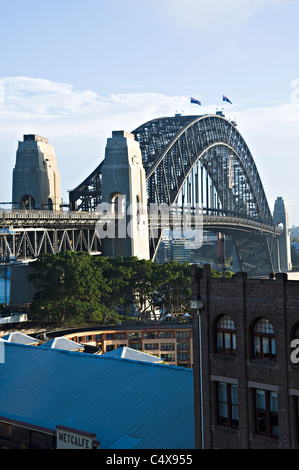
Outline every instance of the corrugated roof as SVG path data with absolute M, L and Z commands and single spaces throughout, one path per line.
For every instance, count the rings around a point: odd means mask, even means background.
M 161 363 L 162 359 L 158 357 L 124 346 L 111 351 L 107 352 L 104 354 L 105 356 L 123 358 L 140 361 L 145 361 L 155 363 Z
M 39 347 L 46 348 L 52 348 L 66 350 L 74 351 L 75 350 L 84 350 L 84 346 L 79 343 L 77 343 L 73 341 L 63 337 L 56 337 L 39 346 Z
M 0 416 L 18 420 L 45 427 L 55 429 L 58 424 L 97 434 L 102 449 L 124 448 L 147 449 L 194 449 L 193 375 L 192 370 L 181 367 L 115 358 L 104 355 L 99 356 L 80 352 L 66 351 L 4 342 L 5 352 L 5 362 L 0 364 Z

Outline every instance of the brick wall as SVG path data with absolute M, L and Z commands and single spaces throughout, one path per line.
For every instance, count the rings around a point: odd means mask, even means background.
M 299 365 L 293 364 L 290 359 L 291 349 L 290 344 L 293 337 L 294 327 L 299 321 L 299 282 L 286 280 L 286 275 L 280 274 L 270 279 L 247 279 L 246 273 L 237 273 L 233 279 L 211 279 L 209 266 L 198 268 L 194 266 L 193 271 L 192 293 L 193 299 L 200 299 L 204 303 L 201 314 L 202 376 L 203 402 L 203 420 L 201 415 L 200 396 L 200 382 L 198 320 L 196 312 L 193 312 L 194 336 L 194 382 L 196 447 L 201 449 L 202 443 L 201 427 L 203 422 L 205 448 L 298 448 L 295 412 L 295 397 L 299 392 Z M 255 409 L 254 392 L 255 388 L 278 392 L 278 409 L 279 439 L 258 435 L 255 429 Z M 218 424 L 217 387 L 218 382 L 238 384 L 238 401 L 239 421 L 237 429 Z M 276 358 L 270 360 L 253 357 L 252 329 L 255 322 L 259 317 L 266 317 L 273 325 L 275 332 Z M 215 327 L 220 314 L 229 315 L 234 322 L 237 348 L 235 356 L 219 354 L 216 350 Z

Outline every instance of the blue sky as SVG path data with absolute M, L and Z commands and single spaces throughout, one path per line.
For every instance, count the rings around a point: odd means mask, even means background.
M 61 176 L 63 199 L 68 201 L 67 191 L 81 182 L 103 158 L 107 139 L 115 129 L 131 131 L 147 120 L 180 112 L 196 114 L 213 113 L 222 106 L 222 94 L 228 95 L 233 104 L 225 106 L 226 116 L 237 120 L 239 130 L 249 146 L 261 176 L 271 210 L 278 195 L 286 199 L 291 225 L 299 225 L 298 175 L 299 171 L 299 2 L 295 0 L 106 0 L 51 0 L 15 0 L 2 3 L 0 11 L 0 156 L 1 172 L 0 201 L 11 201 L 11 183 L 17 143 L 27 133 L 37 133 L 47 138 L 54 147 Z M 190 95 L 202 101 L 202 107 L 190 106 Z

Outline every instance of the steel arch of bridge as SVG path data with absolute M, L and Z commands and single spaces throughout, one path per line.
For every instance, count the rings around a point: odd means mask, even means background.
M 198 202 L 202 204 L 208 215 L 227 215 L 248 218 L 272 225 L 272 217 L 258 171 L 248 146 L 234 124 L 222 116 L 215 115 L 164 118 L 152 120 L 133 131 L 136 139 L 140 144 L 147 177 L 148 202 L 173 204 L 177 202 L 179 195 L 189 178 L 194 190 L 201 186 L 201 194 L 186 195 L 185 202 L 188 197 L 188 203 Z M 200 164 L 200 170 L 191 175 L 197 164 Z M 207 184 L 203 195 L 203 178 Z
M 235 232 L 235 244 L 241 269 L 254 272 L 259 261 L 255 261 L 255 267 L 249 264 L 253 259 L 253 252 L 258 254 L 264 265 L 256 270 L 261 273 L 273 270 L 273 255 L 276 235 L 272 216 L 256 165 L 246 142 L 234 124 L 222 115 L 215 115 L 166 117 L 151 120 L 132 131 L 140 145 L 146 176 L 148 203 L 173 205 L 177 203 L 200 204 L 204 211 L 204 216 L 233 218 L 255 222 L 268 227 L 272 235 L 266 234 L 262 228 L 257 232 L 248 236 L 249 231 L 240 235 Z M 77 188 L 70 192 L 70 202 L 71 210 L 77 209 L 85 211 L 95 210 L 101 199 L 101 173 L 102 163 Z M 151 240 L 151 251 L 156 252 L 161 237 L 157 240 Z M 253 248 L 248 251 L 248 241 Z
M 247 218 L 269 225 L 273 225 L 272 216 L 258 171 L 248 146 L 234 124 L 222 116 L 216 115 L 206 115 L 204 116 L 180 116 L 155 119 L 144 124 L 132 132 L 140 145 L 146 174 L 148 199 L 149 203 L 166 203 L 170 205 L 177 202 L 179 195 L 183 190 L 186 182 L 193 177 L 191 184 L 196 193 L 196 183 L 209 182 L 210 187 L 205 189 L 205 195 L 203 195 L 203 184 L 201 184 L 201 194 L 193 195 L 193 201 L 201 202 L 208 215 L 226 215 Z M 77 209 L 85 211 L 94 210 L 101 201 L 101 164 L 76 188 L 69 193 L 71 210 Z M 201 175 L 196 171 L 196 164 L 200 164 Z M 215 193 L 211 198 L 211 186 Z M 188 202 L 192 202 L 190 193 Z

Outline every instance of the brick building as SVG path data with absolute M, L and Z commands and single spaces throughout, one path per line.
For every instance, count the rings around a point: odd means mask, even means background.
M 193 311 L 194 339 L 194 380 L 196 448 L 217 449 L 225 448 L 242 449 L 266 449 L 299 448 L 299 366 L 294 339 L 299 338 L 299 281 L 289 280 L 286 273 L 280 273 L 265 279 L 248 279 L 246 273 L 238 273 L 231 279 L 216 279 L 210 277 L 210 268 L 207 264 L 203 269 L 193 265 L 192 274 L 192 298 L 196 301 L 201 301 Z

